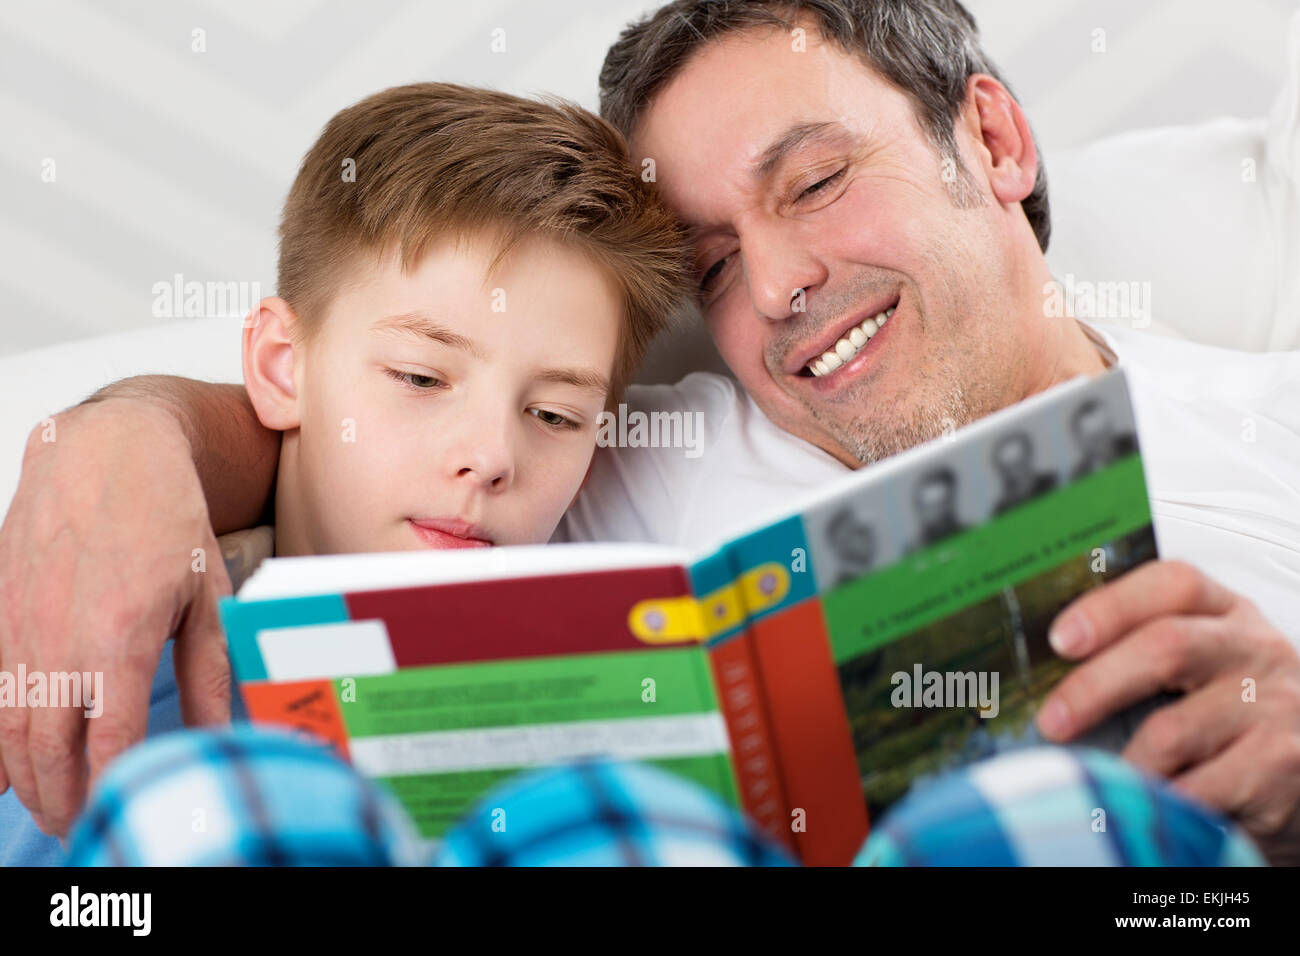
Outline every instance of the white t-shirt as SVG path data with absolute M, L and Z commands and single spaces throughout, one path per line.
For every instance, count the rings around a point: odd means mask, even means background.
M 1246 353 L 1117 328 L 1098 329 L 1081 322 L 1108 360 L 1116 360 L 1128 372 L 1160 556 L 1187 560 L 1223 584 L 1253 600 L 1281 631 L 1300 647 L 1300 352 Z M 556 532 L 555 541 L 644 541 L 694 547 L 714 543 L 780 507 L 783 502 L 845 475 L 848 469 L 825 452 L 777 427 L 733 380 L 716 374 L 694 373 L 674 385 L 631 387 L 626 411 L 699 413 L 704 428 L 697 454 L 681 447 L 607 447 L 598 449 L 590 479 Z

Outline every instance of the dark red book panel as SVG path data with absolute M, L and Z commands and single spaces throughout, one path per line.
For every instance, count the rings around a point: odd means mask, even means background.
M 395 660 L 401 668 L 460 662 L 584 653 L 625 649 L 673 648 L 680 644 L 651 644 L 638 639 L 629 628 L 628 614 L 637 603 L 651 597 L 677 597 L 691 593 L 685 569 L 678 565 L 481 581 L 345 594 L 351 620 L 382 619 L 387 627 Z

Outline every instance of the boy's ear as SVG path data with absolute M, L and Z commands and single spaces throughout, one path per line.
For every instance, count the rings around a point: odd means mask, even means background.
M 287 302 L 280 297 L 269 297 L 261 300 L 253 309 L 243 334 L 242 362 L 245 387 L 260 421 L 267 428 L 283 431 L 299 427 L 301 423 L 296 372 L 295 351 L 290 334 L 298 318 Z

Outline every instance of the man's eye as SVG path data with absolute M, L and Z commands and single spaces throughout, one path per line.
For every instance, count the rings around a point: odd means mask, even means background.
M 721 272 L 730 256 L 718 260 L 703 276 L 700 283 L 701 290 L 706 290 L 712 282 Z
M 428 391 L 438 387 L 445 383 L 433 376 L 398 371 L 390 368 L 387 373 L 397 381 L 414 390 Z
M 800 197 L 803 198 L 814 194 L 823 190 L 827 187 L 838 181 L 846 171 L 842 169 L 832 175 L 821 180 L 815 183 L 804 190 Z
M 578 423 L 559 413 L 544 409 L 530 409 L 529 411 L 545 424 L 553 428 L 570 430 L 579 428 Z

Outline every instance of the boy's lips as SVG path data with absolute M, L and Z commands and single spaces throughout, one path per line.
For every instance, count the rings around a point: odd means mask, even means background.
M 458 518 L 440 518 L 410 518 L 408 521 L 416 535 L 430 547 L 444 549 L 488 547 L 493 546 L 493 541 L 488 533 L 481 527 Z

